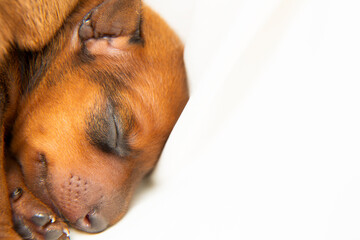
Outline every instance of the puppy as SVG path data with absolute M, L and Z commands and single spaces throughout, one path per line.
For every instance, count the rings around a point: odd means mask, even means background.
M 74 227 L 87 232 L 100 232 L 120 220 L 127 211 L 131 197 L 137 185 L 154 167 L 169 135 L 188 99 L 188 91 L 183 56 L 183 46 L 178 38 L 162 19 L 139 0 L 87 0 L 79 3 L 51 42 L 39 52 L 14 51 L 11 58 L 3 66 L 1 76 L 8 82 L 7 103 L 4 120 L 7 154 L 6 170 L 7 186 L 11 204 L 15 229 L 23 238 L 48 239 L 62 239 L 68 237 L 67 228 L 63 220 Z M 9 234 L 8 228 L 0 231 L 0 235 Z

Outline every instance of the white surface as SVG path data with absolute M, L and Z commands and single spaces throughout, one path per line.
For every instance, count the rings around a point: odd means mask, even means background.
M 264 239 L 342 239 L 360 239 L 360 13 L 360 2 L 356 1 L 246 0 L 183 0 L 148 0 L 170 23 L 179 33 L 186 43 L 186 60 L 191 86 L 191 98 L 169 141 L 156 171 L 137 196 L 129 212 L 121 222 L 100 235 L 83 235 L 72 231 L 72 240 L 87 239 Z

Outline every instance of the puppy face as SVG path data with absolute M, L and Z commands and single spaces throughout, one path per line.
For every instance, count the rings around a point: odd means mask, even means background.
M 118 221 L 125 213 L 134 190 L 139 181 L 155 166 L 165 142 L 188 99 L 185 71 L 183 61 L 183 48 L 179 40 L 163 21 L 146 6 L 142 6 L 141 19 L 132 33 L 124 36 L 82 39 L 79 35 L 84 23 L 83 19 L 96 2 L 80 7 L 69 19 L 54 41 L 48 46 L 40 56 L 30 61 L 33 68 L 30 83 L 25 87 L 26 92 L 19 104 L 19 112 L 13 130 L 11 149 L 21 165 L 26 184 L 34 194 L 76 228 L 89 232 L 99 232 Z

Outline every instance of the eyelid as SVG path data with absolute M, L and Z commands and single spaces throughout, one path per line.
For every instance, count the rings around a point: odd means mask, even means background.
M 113 149 L 118 156 L 124 157 L 128 155 L 130 151 L 126 141 L 126 137 L 125 137 L 121 127 L 121 121 L 119 117 L 117 115 L 114 110 L 117 109 L 110 105 L 109 108 L 109 112 L 112 116 L 114 131 L 114 145 Z
M 109 104 L 100 106 L 96 106 L 90 113 L 87 119 L 87 128 L 86 132 L 90 143 L 100 149 L 104 152 L 114 154 L 120 157 L 124 157 L 128 156 L 131 152 L 127 140 L 127 136 L 122 128 L 122 122 L 117 109 L 113 107 L 115 105 L 107 103 Z
M 114 138 L 115 136 L 114 142 L 115 140 L 115 148 L 117 149 L 119 145 L 119 138 L 120 136 L 118 123 L 116 115 L 113 112 L 112 117 L 113 115 L 113 119 L 115 130 L 115 134 Z

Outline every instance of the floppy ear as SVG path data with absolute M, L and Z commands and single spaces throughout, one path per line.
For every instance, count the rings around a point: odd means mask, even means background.
M 123 49 L 130 43 L 141 43 L 142 41 L 140 34 L 141 18 L 141 0 L 105 0 L 104 2 L 90 11 L 83 19 L 78 32 L 80 40 L 91 54 L 103 53 L 106 48 Z

